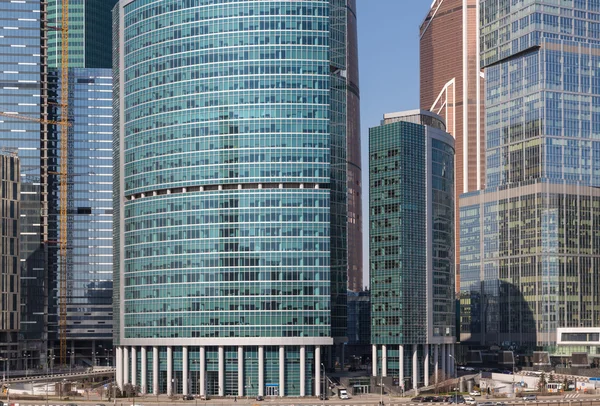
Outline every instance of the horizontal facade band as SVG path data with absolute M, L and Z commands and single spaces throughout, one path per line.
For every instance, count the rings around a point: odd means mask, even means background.
M 244 183 L 242 184 L 216 184 L 197 186 L 183 187 L 153 190 L 141 193 L 137 193 L 125 196 L 125 200 L 129 201 L 149 197 L 186 193 L 207 192 L 213 191 L 232 190 L 272 189 L 330 189 L 330 184 L 312 183 Z

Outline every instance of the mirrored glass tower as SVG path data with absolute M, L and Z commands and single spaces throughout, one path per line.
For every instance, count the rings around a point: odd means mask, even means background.
M 115 182 L 115 337 L 118 385 L 135 384 L 145 393 L 161 394 L 305 396 L 319 395 L 325 387 L 323 369 L 343 357 L 333 346 L 344 341 L 346 326 L 347 252 L 347 51 L 348 9 L 344 0 L 230 2 L 210 0 L 153 2 L 121 0 L 114 10 Z

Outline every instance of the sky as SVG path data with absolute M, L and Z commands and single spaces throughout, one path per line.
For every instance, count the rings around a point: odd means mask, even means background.
M 369 261 L 368 240 L 369 223 L 368 196 L 368 128 L 379 125 L 384 113 L 395 112 L 419 108 L 419 27 L 430 7 L 432 0 L 357 0 L 358 37 L 361 108 L 361 129 L 363 204 L 363 285 L 369 286 L 368 265 Z

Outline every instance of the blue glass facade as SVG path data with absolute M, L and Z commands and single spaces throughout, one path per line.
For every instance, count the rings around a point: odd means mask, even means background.
M 69 71 L 69 108 L 69 112 L 73 125 L 69 131 L 69 156 L 68 169 L 70 186 L 68 190 L 68 236 L 69 246 L 67 264 L 69 279 L 67 286 L 67 338 L 70 342 L 71 364 L 84 364 L 83 359 L 88 359 L 97 365 L 110 363 L 105 349 L 109 349 L 112 338 L 112 143 L 112 73 L 111 69 L 75 68 Z M 57 103 L 64 88 L 60 80 L 60 71 L 50 69 L 50 99 Z M 55 192 L 55 209 L 51 211 L 55 232 L 59 235 L 58 203 L 60 196 L 58 192 L 58 177 L 53 175 L 51 183 Z M 50 302 L 51 325 L 56 326 L 59 300 L 57 289 L 52 289 Z M 57 140 L 56 147 L 60 148 L 58 129 L 50 134 Z M 50 330 L 52 338 L 57 339 L 58 332 L 55 328 Z M 51 111 L 51 116 L 59 117 L 59 111 Z M 58 277 L 52 280 L 54 285 L 58 288 Z
M 433 345 L 453 344 L 455 340 L 454 271 L 454 140 L 446 131 L 442 119 L 434 114 L 418 111 L 385 115 L 381 125 L 370 129 L 369 147 L 370 199 L 371 316 L 371 343 L 377 350 L 377 359 L 374 367 L 377 375 L 400 377 L 401 384 L 404 376 L 413 376 L 413 385 L 428 380 L 429 363 L 441 354 L 437 350 L 433 356 Z M 414 351 L 415 356 L 411 355 L 409 349 Z
M 482 60 L 486 81 L 487 189 L 479 193 L 464 195 L 461 199 L 461 287 L 461 341 L 484 346 L 495 344 L 516 347 L 525 353 L 544 348 L 554 354 L 570 353 L 569 348 L 557 348 L 557 328 L 595 327 L 600 325 L 596 295 L 593 291 L 600 274 L 599 240 L 597 234 L 600 170 L 600 117 L 599 46 L 597 28 L 600 11 L 594 2 L 578 1 L 562 2 L 537 0 L 513 2 L 481 1 L 481 25 Z
M 20 198 L 21 202 L 20 245 L 20 253 L 19 272 L 21 279 L 19 343 L 37 359 L 44 350 L 46 331 L 45 315 L 46 311 L 45 291 L 46 281 L 45 251 L 42 243 L 45 238 L 42 195 L 43 190 L 41 169 L 42 155 L 40 137 L 40 123 L 0 115 L 0 145 L 5 148 L 17 150 L 20 158 L 21 180 Z M 40 1 L 31 1 L 13 2 L 0 2 L 0 24 L 3 28 L 3 33 L 0 37 L 0 49 L 4 57 L 0 59 L 0 112 L 36 118 L 40 118 L 41 70 L 40 56 L 42 52 L 40 38 Z M 22 368 L 24 359 L 12 347 L 10 351 L 0 355 L 9 358 L 11 368 Z
M 121 385 L 134 378 L 148 392 L 227 394 L 308 395 L 321 391 L 317 384 L 321 352 L 345 334 L 347 273 L 346 226 L 346 10 L 344 1 L 248 1 L 238 4 L 222 1 L 195 0 L 184 2 L 121 1 L 114 11 L 115 27 L 115 215 L 121 219 L 115 230 L 115 312 L 119 312 L 115 340 L 119 348 L 117 380 Z M 198 371 L 200 383 L 187 385 L 188 371 Z M 163 387 L 152 377 L 163 376 L 176 386 Z M 153 360 L 165 350 L 165 359 Z

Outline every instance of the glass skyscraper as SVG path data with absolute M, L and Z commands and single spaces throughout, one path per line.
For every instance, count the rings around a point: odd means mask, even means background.
M 69 128 L 68 182 L 67 289 L 67 339 L 69 364 L 75 366 L 104 366 L 112 364 L 112 211 L 112 52 L 110 39 L 112 30 L 112 9 L 118 0 L 93 0 L 79 1 L 69 0 L 69 82 L 66 88 L 61 81 L 61 31 L 48 29 L 48 80 L 49 118 L 58 120 L 63 111 L 59 107 L 61 91 L 69 91 L 68 114 L 73 125 Z M 50 254 L 48 265 L 52 269 L 49 274 L 48 313 L 49 351 L 58 351 L 58 309 L 60 298 L 59 286 L 60 276 L 58 249 L 54 249 Z M 49 231 L 53 240 L 60 240 L 60 209 L 59 176 L 50 174 L 48 183 L 52 198 L 49 202 Z M 51 172 L 60 172 L 60 126 L 49 126 Z M 48 5 L 48 26 L 61 27 L 62 0 L 49 0 Z
M 4 360 L 8 370 L 8 361 L 18 356 L 18 336 L 20 325 L 20 250 L 19 244 L 20 224 L 20 174 L 19 159 L 16 153 L 5 150 L 0 150 L 0 187 L 1 191 L 0 206 L 0 219 L 1 223 L 0 232 L 0 300 L 2 311 L 0 315 L 0 352 L 5 356 Z
M 429 385 L 430 371 L 441 380 L 453 373 L 455 330 L 454 252 L 454 138 L 447 132 L 442 118 L 428 111 L 414 110 L 409 112 L 385 114 L 381 125 L 370 129 L 369 136 L 370 221 L 371 333 L 373 376 L 381 376 L 385 385 L 398 385 L 405 389 Z
M 458 204 L 460 194 L 483 189 L 485 185 L 484 91 L 479 60 L 479 0 L 434 0 L 420 28 L 420 108 L 438 114 L 444 118 L 447 130 L 455 139 L 455 199 Z M 459 233 L 460 227 L 459 204 L 455 206 L 455 253 L 459 252 L 460 242 Z M 455 255 L 456 291 L 459 291 L 460 271 L 460 255 Z
M 45 354 L 46 336 L 47 293 L 45 289 L 47 279 L 46 255 L 43 242 L 48 239 L 47 223 L 42 216 L 47 209 L 45 195 L 46 190 L 41 168 L 44 166 L 41 138 L 40 123 L 0 115 L 0 145 L 11 150 L 17 150 L 20 162 L 20 224 L 19 241 L 20 245 L 19 274 L 21 283 L 19 309 L 21 313 L 18 341 L 21 347 L 18 351 L 14 351 L 14 347 L 0 355 L 3 359 L 8 357 L 11 368 L 24 368 L 23 359 L 20 351 L 27 351 L 37 360 Z M 0 112 L 28 117 L 40 118 L 42 88 L 41 83 L 42 75 L 41 56 L 43 51 L 40 38 L 40 17 L 44 12 L 39 0 L 30 0 L 18 2 L 3 0 L 0 4 L 0 24 L 3 28 L 0 38 L 0 49 L 4 57 L 0 59 Z
M 26 0 L 22 1 L 0 1 L 3 34 L 0 38 L 0 46 L 5 57 L 0 62 L 0 113 L 0 146 L 18 151 L 20 162 L 20 304 L 19 350 L 14 353 L 0 353 L 1 358 L 9 358 L 12 369 L 24 369 L 26 363 L 31 367 L 49 367 L 46 357 L 58 351 L 57 311 L 59 298 L 59 214 L 60 128 L 44 120 L 59 120 L 62 111 L 57 106 L 63 86 L 60 82 L 60 44 L 55 41 L 61 32 L 54 29 L 61 26 L 59 1 Z M 71 40 L 70 79 L 66 91 L 70 91 L 68 113 L 72 126 L 69 131 L 69 194 L 68 198 L 69 244 L 67 266 L 68 338 L 84 343 L 85 352 L 72 342 L 68 343 L 72 363 L 88 366 L 106 363 L 112 343 L 111 300 L 112 258 L 111 226 L 112 218 L 112 84 L 110 35 L 112 22 L 111 10 L 116 1 L 73 1 L 71 3 L 69 33 Z
M 115 216 L 114 253 L 115 335 L 118 386 L 133 383 L 145 393 L 159 394 L 311 396 L 322 393 L 323 367 L 339 357 L 346 329 L 347 248 L 347 51 L 348 9 L 344 0 L 230 2 L 223 0 L 162 1 L 121 0 L 114 10 L 114 142 Z
M 461 202 L 461 340 L 473 346 L 512 347 L 526 355 L 536 350 L 548 351 L 553 356 L 580 351 L 600 355 L 600 341 L 585 333 L 600 326 L 600 224 L 600 61 L 599 7 L 593 3 L 581 0 L 562 2 L 543 0 L 512 2 L 481 0 L 481 60 L 485 70 L 487 188 L 482 192 L 463 195 Z M 561 338 L 562 333 L 579 340 Z

